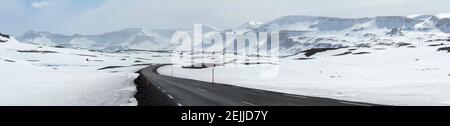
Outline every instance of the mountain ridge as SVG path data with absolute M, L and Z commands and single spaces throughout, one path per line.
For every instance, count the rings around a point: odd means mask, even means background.
M 313 48 L 334 48 L 363 45 L 368 45 L 379 44 L 380 42 L 387 43 L 399 43 L 407 41 L 411 43 L 416 43 L 425 41 L 421 39 L 433 39 L 446 38 L 450 32 L 450 19 L 445 16 L 427 15 L 401 16 L 383 16 L 356 18 L 343 18 L 318 16 L 290 15 L 275 19 L 266 23 L 248 22 L 240 26 L 226 30 L 222 30 L 209 26 L 204 26 L 204 32 L 214 31 L 221 32 L 247 32 L 251 31 L 258 32 L 280 32 L 280 47 L 282 55 L 291 55 Z M 172 50 L 176 45 L 170 44 L 170 39 L 172 34 L 180 30 L 174 29 L 162 30 L 154 29 L 131 28 L 95 35 L 82 35 L 78 34 L 70 35 L 55 34 L 48 32 L 28 32 L 16 39 L 22 42 L 55 46 L 62 46 L 70 48 L 78 48 L 105 51 L 108 52 L 130 49 L 153 50 Z M 180 29 L 192 34 L 192 29 Z

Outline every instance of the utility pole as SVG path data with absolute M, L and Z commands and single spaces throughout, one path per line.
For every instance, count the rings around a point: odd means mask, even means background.
M 212 67 L 212 82 L 214 85 L 215 81 L 215 67 Z

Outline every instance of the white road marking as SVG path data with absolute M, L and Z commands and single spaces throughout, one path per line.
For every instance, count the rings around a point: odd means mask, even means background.
M 257 106 L 257 105 L 244 101 L 241 102 L 244 104 L 246 104 L 252 106 Z
M 166 90 L 160 90 L 164 93 L 166 93 Z
M 170 95 L 167 96 L 171 99 L 173 99 L 175 98 Z
M 305 99 L 309 98 L 307 97 L 296 95 L 285 94 L 284 96 L 293 97 Z
M 357 103 L 345 102 L 341 102 L 339 103 L 351 105 L 362 106 L 370 106 L 372 105 L 364 104 Z
M 208 91 L 207 90 L 202 88 L 198 89 L 204 92 Z
M 178 103 L 176 104 L 179 106 L 184 106 L 182 104 Z
M 253 90 L 253 91 L 261 93 L 266 93 L 264 91 L 258 90 Z

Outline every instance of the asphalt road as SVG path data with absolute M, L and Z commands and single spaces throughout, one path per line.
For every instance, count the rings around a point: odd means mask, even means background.
M 172 77 L 158 74 L 156 70 L 163 65 L 154 65 L 143 69 L 139 72 L 141 76 L 140 76 L 134 81 L 138 86 L 138 92 L 136 96 L 139 106 L 377 106 L 374 104 L 363 103 L 324 98 L 314 97 L 295 95 L 247 88 L 223 84 L 212 83 L 188 79 Z

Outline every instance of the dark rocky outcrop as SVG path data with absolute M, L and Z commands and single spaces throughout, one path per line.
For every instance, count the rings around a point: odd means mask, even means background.
M 305 52 L 305 56 L 309 57 L 317 53 L 324 52 L 331 50 L 336 50 L 340 48 L 311 48 L 313 49 L 309 49 L 305 51 L 302 52 Z
M 5 35 L 7 34 L 0 33 L 0 35 L 1 37 L 10 39 L 11 36 L 9 35 Z
M 446 51 L 450 53 L 450 47 L 441 47 L 443 48 L 438 48 L 438 51 Z
M 7 34 L 0 33 L 0 42 L 7 42 L 8 40 L 9 38 L 10 40 L 10 35 L 5 35 Z M 5 40 L 5 38 L 6 38 L 6 39 Z

